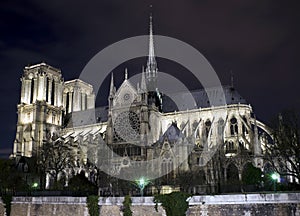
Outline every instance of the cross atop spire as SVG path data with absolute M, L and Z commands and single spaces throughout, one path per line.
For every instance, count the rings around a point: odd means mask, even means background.
M 125 80 L 129 79 L 128 78 L 128 70 L 129 69 L 125 68 Z
M 157 78 L 157 74 L 158 70 L 156 61 L 155 57 L 154 46 L 153 31 L 152 14 L 150 14 L 150 18 L 149 35 L 149 49 L 146 72 L 146 76 L 149 90 L 155 90 L 156 86 Z

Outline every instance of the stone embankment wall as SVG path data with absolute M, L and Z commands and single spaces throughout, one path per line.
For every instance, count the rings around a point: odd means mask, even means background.
M 189 207 L 187 215 L 192 216 L 238 216 L 300 216 L 300 193 L 275 193 L 271 194 L 248 194 L 226 195 L 204 196 L 194 196 L 189 199 Z M 30 216 L 67 215 L 65 216 L 89 215 L 86 202 L 86 197 L 13 197 L 11 213 L 11 216 Z M 155 205 L 153 202 L 153 197 L 132 197 L 132 204 L 131 208 L 134 216 L 166 216 L 165 212 L 162 206 L 158 206 L 158 211 L 155 210 Z M 100 197 L 98 202 L 100 209 L 100 215 L 111 216 L 123 216 L 122 209 L 124 198 L 122 197 Z M 4 207 L 0 199 L 0 215 L 4 215 Z
M 5 209 L 4 204 L 0 196 L 0 215 L 5 215 Z
M 166 215 L 164 209 L 159 205 L 157 209 L 159 210 L 157 212 L 155 209 L 155 205 L 153 202 L 153 197 L 132 197 L 132 204 L 131 209 L 133 213 L 133 216 L 164 216 Z M 119 216 L 123 215 L 122 210 L 121 210 L 123 205 L 124 197 L 101 197 L 100 196 L 98 205 L 100 206 L 100 215 L 108 215 Z
M 248 194 L 204 196 L 194 196 L 189 199 L 189 208 L 187 212 L 187 216 L 300 216 L 300 193 L 277 193 L 273 194 Z M 132 207 L 133 215 L 138 216 L 150 216 L 155 215 L 160 216 L 165 215 L 165 212 L 160 205 L 157 213 L 154 208 L 153 197 L 132 197 Z M 110 198 L 99 198 L 99 205 L 101 208 L 100 215 L 122 215 L 120 210 L 124 199 L 122 197 L 116 198 L 108 197 Z
M 235 215 L 252 216 L 300 216 L 300 193 L 276 193 L 274 194 L 249 194 L 227 195 L 205 196 L 196 196 L 192 197 L 189 201 L 189 206 L 188 216 L 222 216 L 227 215 L 231 216 Z
M 79 215 L 85 216 L 89 215 L 86 202 L 86 197 L 13 197 L 11 208 L 11 216 L 47 216 L 54 215 L 75 216 Z

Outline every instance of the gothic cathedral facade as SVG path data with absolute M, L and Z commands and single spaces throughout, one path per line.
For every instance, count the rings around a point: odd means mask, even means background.
M 264 163 L 263 159 L 264 147 L 269 142 L 270 130 L 265 124 L 257 120 L 250 105 L 239 94 L 232 86 L 222 87 L 227 105 L 218 107 L 209 105 L 209 95 L 219 95 L 218 89 L 197 90 L 191 93 L 197 103 L 195 109 L 185 110 L 179 110 L 157 89 L 158 68 L 154 52 L 154 45 L 151 23 L 149 39 L 149 54 L 146 67 L 142 72 L 141 79 L 137 87 L 131 83 L 126 69 L 123 83 L 117 89 L 114 83 L 114 78 L 112 74 L 108 99 L 108 106 L 95 108 L 95 94 L 93 90 L 93 86 L 79 79 L 65 81 L 60 70 L 45 63 L 38 64 L 25 67 L 21 82 L 21 98 L 18 107 L 18 118 L 16 136 L 13 149 L 13 157 L 30 157 L 38 155 L 40 150 L 45 142 L 50 139 L 55 140 L 59 139 L 76 149 L 74 154 L 79 166 L 84 167 L 89 160 L 100 166 L 98 161 L 102 151 L 98 146 L 103 144 L 100 139 L 119 157 L 111 162 L 115 176 L 132 166 L 136 166 L 139 162 L 157 159 L 159 165 L 151 168 L 171 178 L 179 174 L 191 171 L 203 174 L 203 184 L 213 185 L 220 181 L 226 181 L 229 177 L 229 168 L 236 171 L 237 178 L 241 180 L 245 165 L 250 164 L 263 170 Z M 227 111 L 225 117 L 218 119 L 214 118 L 213 112 L 218 109 Z M 218 149 L 212 156 L 210 149 L 214 148 L 211 143 L 218 143 Z M 213 161 L 217 154 L 222 163 L 217 164 Z M 186 93 L 177 93 L 176 97 L 184 98 Z M 89 121 L 88 115 L 96 116 Z M 220 176 L 217 172 L 223 172 Z

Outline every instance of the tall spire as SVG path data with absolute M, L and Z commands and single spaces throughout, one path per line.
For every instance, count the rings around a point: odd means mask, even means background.
M 128 70 L 129 69 L 125 68 L 125 75 L 124 73 L 125 77 L 125 80 L 129 79 L 128 78 Z
M 111 78 L 110 89 L 109 96 L 113 96 L 115 92 L 114 81 L 113 77 L 113 73 L 111 74 Z
M 149 90 L 151 91 L 155 90 L 156 86 L 157 78 L 157 74 L 158 70 L 156 61 L 155 56 L 154 48 L 153 29 L 152 18 L 152 14 L 150 14 L 150 20 L 149 39 L 149 50 L 147 63 L 146 74 L 147 82 Z
M 147 93 L 147 88 L 146 84 L 145 75 L 144 69 L 142 69 L 142 73 L 141 84 L 141 92 L 145 93 L 146 91 Z

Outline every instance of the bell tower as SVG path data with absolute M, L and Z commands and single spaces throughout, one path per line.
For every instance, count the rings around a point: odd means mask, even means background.
M 64 83 L 60 70 L 44 63 L 34 65 L 25 67 L 21 80 L 21 97 L 20 104 L 18 104 L 18 117 L 16 137 L 14 142 L 13 157 L 22 156 L 31 157 L 37 155 L 44 141 L 58 137 L 62 123 L 63 107 L 63 91 Z

